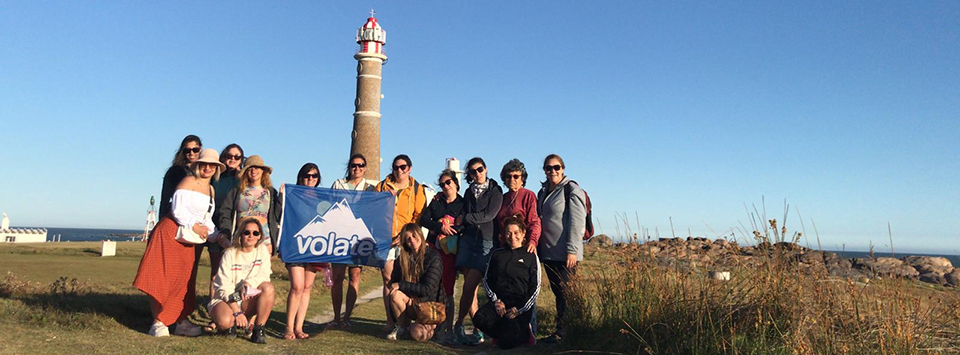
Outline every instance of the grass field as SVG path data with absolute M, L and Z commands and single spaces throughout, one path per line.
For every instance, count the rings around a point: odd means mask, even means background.
M 117 257 L 99 257 L 99 243 L 0 244 L 0 328 L 7 340 L 0 343 L 0 354 L 49 353 L 134 353 L 138 354 L 249 353 L 334 353 L 338 354 L 413 353 L 443 354 L 456 353 L 500 353 L 499 349 L 488 344 L 472 347 L 456 347 L 442 346 L 432 342 L 390 341 L 383 339 L 384 312 L 379 298 L 358 306 L 354 313 L 354 327 L 347 331 L 324 331 L 321 324 L 306 323 L 305 330 L 313 336 L 306 340 L 280 340 L 286 321 L 285 305 L 289 284 L 285 270 L 276 258 L 273 263 L 273 282 L 277 289 L 277 303 L 267 324 L 269 339 L 266 345 L 253 344 L 245 340 L 214 336 L 154 338 L 146 334 L 151 322 L 146 296 L 131 286 L 145 243 L 117 243 Z M 314 319 L 331 309 L 329 292 L 319 279 L 315 284 L 307 319 Z M 547 286 L 538 302 L 541 334 L 552 329 L 553 297 Z M 202 304 L 207 301 L 209 263 L 204 253 L 199 272 L 197 288 Z M 380 283 L 379 270 L 365 267 L 362 277 L 361 294 L 377 289 Z M 566 349 L 541 344 L 535 347 L 514 349 L 510 353 L 555 353 Z M 203 324 L 208 320 L 199 310 L 191 318 L 196 324 Z

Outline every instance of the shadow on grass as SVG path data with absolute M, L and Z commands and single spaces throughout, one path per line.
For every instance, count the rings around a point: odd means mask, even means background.
M 141 332 L 148 330 L 152 322 L 152 316 L 149 310 L 148 296 L 140 294 L 84 293 L 80 294 L 35 293 L 16 297 L 27 306 L 39 312 L 45 313 L 42 318 L 44 322 L 51 322 L 67 327 L 94 327 L 103 325 L 97 323 L 96 315 L 112 318 L 118 323 L 128 328 Z

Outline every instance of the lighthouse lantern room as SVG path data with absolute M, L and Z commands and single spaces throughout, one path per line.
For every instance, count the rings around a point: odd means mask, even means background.
M 366 53 L 383 55 L 383 47 L 386 42 L 386 32 L 379 24 L 374 16 L 373 10 L 371 13 L 371 17 L 369 17 L 364 25 L 358 29 L 356 39 L 357 43 L 360 44 L 360 53 Z

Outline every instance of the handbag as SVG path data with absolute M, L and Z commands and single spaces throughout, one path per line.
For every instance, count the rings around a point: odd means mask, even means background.
M 190 227 L 179 225 L 175 240 L 184 244 L 203 244 L 207 241 L 205 236 L 202 237 L 193 231 L 192 226 L 188 226 Z M 207 211 L 202 219 L 205 221 L 212 212 L 214 206 L 213 187 L 211 186 L 210 204 Z
M 416 306 L 417 314 L 417 323 L 425 325 L 434 325 L 442 323 L 445 321 L 445 304 L 438 302 L 434 302 L 418 302 Z

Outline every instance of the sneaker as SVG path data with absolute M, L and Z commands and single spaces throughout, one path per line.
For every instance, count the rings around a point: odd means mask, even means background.
M 555 333 L 553 334 L 540 340 L 542 342 L 546 344 L 558 344 L 562 341 L 562 337 L 559 333 Z
M 266 337 L 263 325 L 255 325 L 252 332 L 251 339 L 250 337 L 251 342 L 259 344 L 266 344 Z
M 531 346 L 535 346 L 537 342 L 535 335 L 531 332 L 529 337 L 524 343 L 524 345 Z
M 386 335 L 386 339 L 389 340 L 395 341 L 402 335 L 404 331 L 402 327 L 395 325 L 393 330 L 391 332 Z
M 198 336 L 202 334 L 202 329 L 194 324 L 185 319 L 176 324 L 174 335 L 192 337 Z
M 453 332 L 450 330 L 443 330 L 435 335 L 435 340 L 438 344 L 445 345 L 451 345 L 455 343 L 455 338 Z
M 454 327 L 454 332 L 456 339 L 457 343 L 464 345 L 468 345 L 472 343 L 466 334 L 462 325 L 459 325 Z
M 148 333 L 150 336 L 159 337 L 166 337 L 170 336 L 169 332 L 169 328 L 162 323 L 158 322 L 153 324 Z
M 482 344 L 485 340 L 485 336 L 482 331 L 476 328 L 474 328 L 474 330 L 472 338 L 472 345 L 477 345 Z

